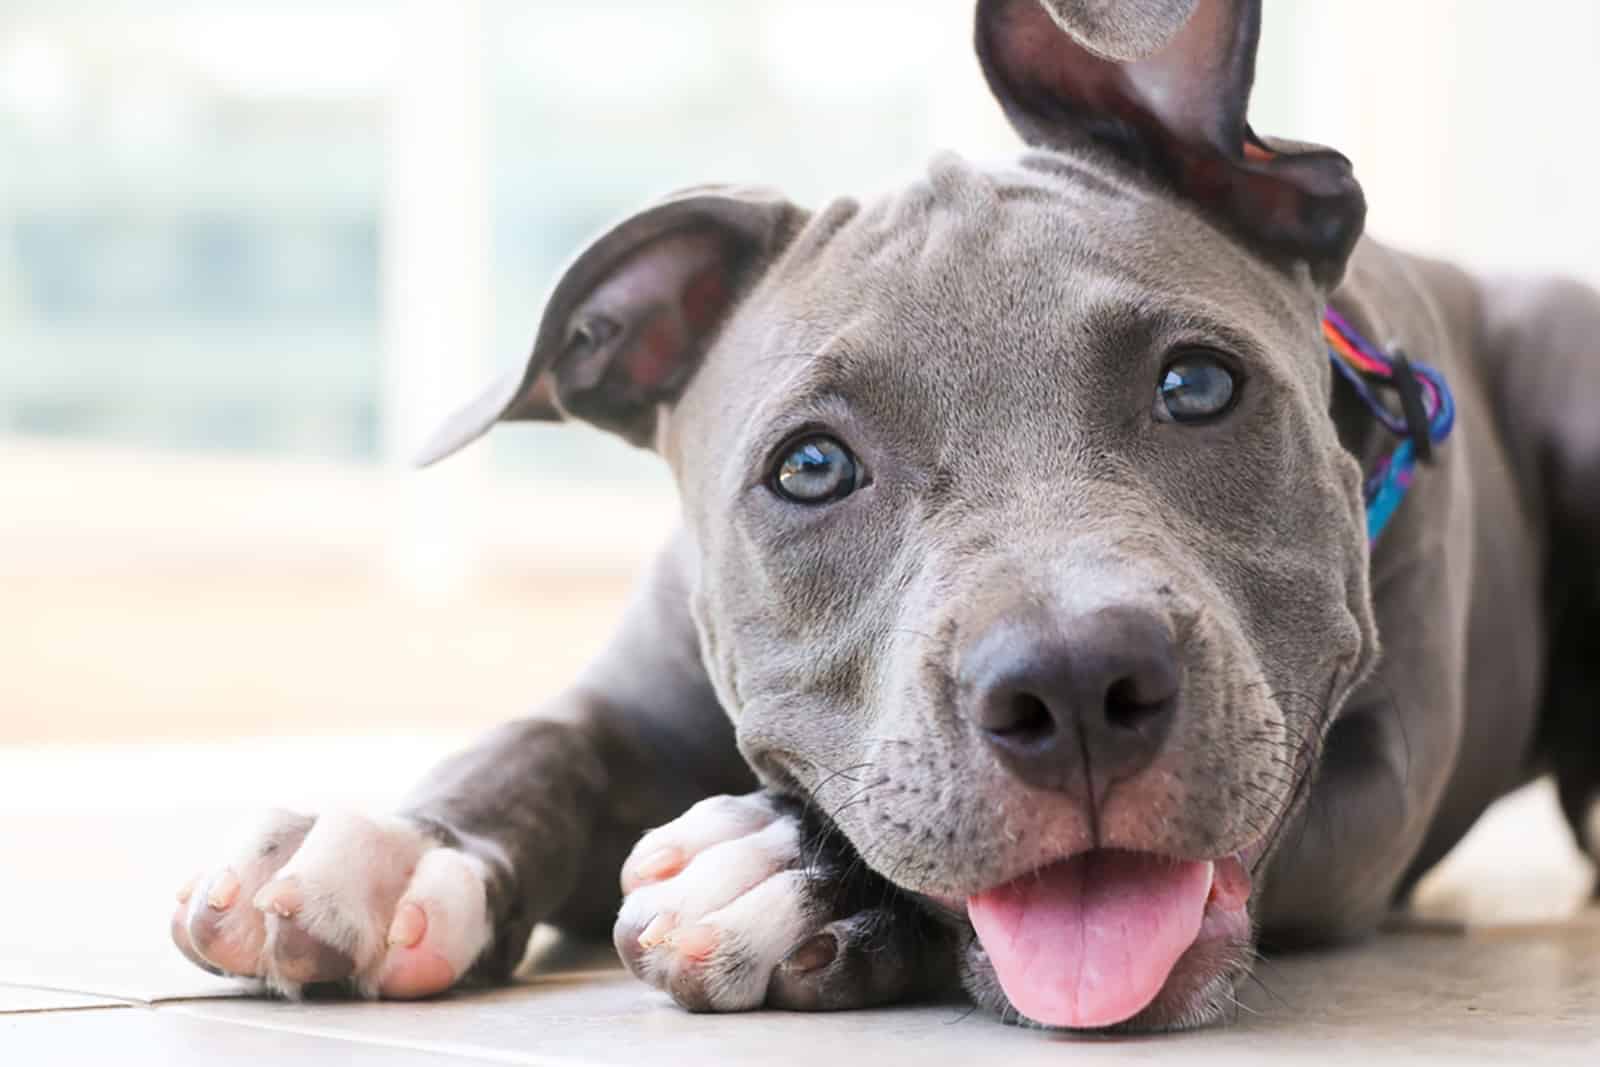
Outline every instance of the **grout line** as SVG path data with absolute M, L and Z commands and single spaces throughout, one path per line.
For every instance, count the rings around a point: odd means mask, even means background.
M 171 1002 L 235 1001 L 251 999 L 254 995 L 250 990 L 242 989 L 237 991 L 220 989 L 210 992 L 167 994 L 147 994 L 109 991 L 104 987 L 90 988 L 37 981 L 0 978 L 0 989 L 22 989 L 114 1001 L 126 1006 L 152 1007 Z
M 58 1006 L 12 1009 L 0 1009 L 0 1022 L 10 1018 L 37 1015 L 77 1014 L 101 1011 L 123 1011 L 146 1007 L 137 1003 L 115 1002 L 106 1004 L 90 1005 Z
M 62 986 L 29 982 L 20 982 L 0 980 L 0 989 L 17 989 L 74 996 L 89 999 L 98 999 L 115 1002 L 104 1007 L 116 1006 L 125 1007 L 150 1007 L 152 1002 L 140 998 L 85 990 Z M 48 1010 L 68 1010 L 66 1009 L 44 1009 Z
M 174 1005 L 176 1013 L 208 1021 L 280 1033 L 286 1032 L 354 1044 L 362 1044 L 408 1051 L 424 1052 L 527 1067 L 607 1067 L 606 1061 L 598 1061 L 591 1058 L 576 1059 L 530 1053 L 504 1052 L 470 1045 L 426 1040 L 389 1039 L 354 1033 L 340 1028 L 289 1023 L 259 1021 L 214 1015 L 181 1005 Z

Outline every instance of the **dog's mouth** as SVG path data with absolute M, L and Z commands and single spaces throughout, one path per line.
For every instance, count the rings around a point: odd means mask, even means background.
M 1037 1024 L 1078 1029 L 1101 1028 L 1127 1022 L 1149 1009 L 1170 985 L 1192 986 L 1197 976 L 1176 977 L 1188 956 L 1198 968 L 1214 969 L 1217 950 L 1248 939 L 1251 879 L 1244 857 L 1237 855 L 1211 861 L 1183 861 L 1143 852 L 1095 848 L 967 898 L 964 908 L 1005 995 L 1016 1010 Z

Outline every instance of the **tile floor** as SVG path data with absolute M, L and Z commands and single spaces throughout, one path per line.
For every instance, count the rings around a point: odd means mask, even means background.
M 510 988 L 421 1004 L 277 1003 L 188 967 L 164 940 L 171 892 L 228 822 L 255 801 L 316 807 L 381 805 L 456 738 L 394 737 L 159 747 L 0 749 L 0 1059 L 0 1065 L 109 1064 L 576 1064 L 834 1064 L 1081 1063 L 1477 1063 L 1600 1064 L 1600 911 L 1583 907 L 1590 876 L 1556 823 L 1550 792 L 1537 788 L 1509 800 L 1424 888 L 1421 912 L 1369 945 L 1327 954 L 1276 960 L 1264 966 L 1233 1027 L 1158 1039 L 1073 1039 L 1008 1028 L 953 1004 L 822 1017 L 771 1013 L 729 1017 L 689 1016 L 620 974 L 605 949 L 553 945 L 523 982 Z

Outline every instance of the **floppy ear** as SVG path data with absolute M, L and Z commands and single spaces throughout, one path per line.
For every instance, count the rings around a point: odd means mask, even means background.
M 1201 0 L 1167 3 L 1168 14 L 1193 6 L 1193 14 L 1174 31 L 1158 18 L 1148 24 L 1143 40 L 1153 48 L 1149 26 L 1172 35 L 1152 53 L 1125 63 L 1102 57 L 1064 31 L 1091 32 L 1100 0 L 978 0 L 975 46 L 987 80 L 1012 124 L 1030 145 L 1059 148 L 1088 141 L 1104 146 L 1164 184 L 1271 257 L 1305 262 L 1320 285 L 1334 287 L 1363 228 L 1366 202 L 1346 157 L 1328 148 L 1264 142 L 1248 127 L 1247 114 L 1260 26 L 1260 0 Z
M 1193 14 L 1198 0 L 1041 0 L 1052 16 L 1081 45 L 1097 55 L 1107 59 L 1125 61 L 1143 58 L 1159 50 Z
M 598 238 L 569 266 L 548 299 L 526 368 L 508 375 L 447 421 L 417 457 L 418 466 L 427 466 L 463 448 L 501 421 L 579 418 L 622 435 L 636 445 L 648 446 L 653 440 L 660 409 L 675 400 L 696 369 L 730 311 L 797 228 L 802 213 L 771 190 L 705 186 L 680 192 L 629 218 Z

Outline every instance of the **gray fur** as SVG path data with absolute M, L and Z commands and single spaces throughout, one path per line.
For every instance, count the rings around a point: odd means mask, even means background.
M 497 862 L 502 974 L 533 920 L 593 924 L 630 838 L 706 793 L 761 784 L 817 810 L 875 875 L 936 908 L 1093 845 L 1205 858 L 1259 849 L 1254 921 L 1272 943 L 1323 943 L 1363 935 L 1495 798 L 1553 764 L 1571 809 L 1585 818 L 1598 790 L 1595 552 L 1600 545 L 1600 363 L 1587 353 L 1600 328 L 1600 297 L 1578 286 L 1493 284 L 1362 241 L 1349 261 L 1316 270 L 1109 151 L 1068 140 L 996 166 L 941 155 L 915 183 L 864 204 L 842 199 L 810 213 L 768 195 L 709 190 L 653 208 L 580 257 L 547 311 L 525 384 L 545 383 L 544 414 L 578 414 L 657 448 L 680 486 L 685 520 L 607 654 L 567 696 L 442 771 L 412 809 Z M 1181 639 L 1183 707 L 1156 767 L 1119 784 L 1097 812 L 1072 796 L 1025 787 L 982 744 L 962 703 L 955 669 L 965 642 L 1020 603 L 1071 611 L 1130 604 L 1160 615 Z M 1456 388 L 1461 427 L 1368 557 L 1361 474 L 1391 443 L 1333 382 L 1317 322 L 1329 299 L 1371 339 L 1402 346 L 1443 370 Z M 646 393 L 599 388 L 636 354 L 691 273 L 658 242 L 681 239 L 699 252 L 731 242 L 714 326 L 665 347 L 686 373 Z M 1230 351 L 1246 374 L 1239 408 L 1217 425 L 1186 429 L 1149 417 L 1164 356 L 1195 342 Z M 828 508 L 808 509 L 777 499 L 764 484 L 779 445 L 807 427 L 826 426 L 862 457 L 872 485 Z M 1192 4 L 1055 3 L 1051 14 L 1101 55 L 1142 56 L 1169 38 Z M 1134 1026 L 1183 1027 L 1220 1017 L 1253 946 L 1235 945 L 1186 991 L 1159 998 Z M 960 937 L 968 993 L 1002 1013 L 1007 1007 L 977 944 Z M 619 329 L 597 348 L 572 333 L 602 289 Z M 527 398 L 507 387 L 450 435 L 445 452 Z M 814 997 L 785 987 L 782 1003 L 850 1004 L 848 989 Z
M 803 231 L 732 320 L 668 423 L 663 446 L 682 488 L 702 578 L 690 598 L 713 685 L 736 719 L 742 753 L 767 780 L 815 797 L 830 768 L 870 763 L 895 785 L 944 768 L 918 795 L 881 788 L 839 812 L 838 823 L 872 864 L 919 893 L 958 897 L 1031 871 L 1049 851 L 1086 848 L 1095 834 L 1076 800 L 1035 797 L 994 762 L 951 697 L 958 648 L 1008 605 L 1035 597 L 1069 600 L 1082 612 L 1113 602 L 1150 602 L 1186 634 L 1186 714 L 1170 747 L 1191 755 L 1154 793 L 1127 789 L 1102 816 L 1098 843 L 1210 856 L 1238 850 L 1263 830 L 1258 812 L 1234 799 L 1250 789 L 1286 804 L 1287 788 L 1267 780 L 1293 735 L 1274 691 L 1311 690 L 1325 703 L 1341 700 L 1377 654 L 1365 572 L 1359 471 L 1326 417 L 1330 374 L 1315 331 L 1319 295 L 1308 282 L 1285 279 L 1152 190 L 1094 162 L 1038 155 L 992 170 L 943 156 L 924 180 L 866 207 L 836 206 Z M 1149 416 L 1163 352 L 1205 338 L 1254 355 L 1244 415 L 1227 434 L 1153 425 Z M 876 474 L 874 487 L 820 515 L 742 488 L 759 480 L 772 449 L 809 422 L 834 426 Z M 950 827 L 965 827 L 967 848 L 934 848 Z M 1175 269 L 1189 280 L 1181 293 L 1164 281 Z

